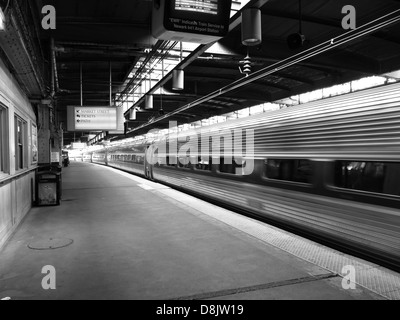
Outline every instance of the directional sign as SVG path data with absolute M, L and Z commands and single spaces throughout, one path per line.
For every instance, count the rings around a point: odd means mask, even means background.
M 152 20 L 152 33 L 155 38 L 163 40 L 184 41 L 204 44 L 218 40 L 228 34 L 232 1 L 226 0 L 222 1 L 214 0 L 165 0 L 163 1 L 153 1 Z
M 117 109 L 114 107 L 72 107 L 68 109 L 70 114 L 68 118 L 69 119 L 68 128 L 69 131 L 111 131 L 117 129 Z

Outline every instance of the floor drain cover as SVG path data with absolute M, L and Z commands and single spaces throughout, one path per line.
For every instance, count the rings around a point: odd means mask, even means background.
M 49 238 L 51 239 L 39 240 L 30 244 L 29 243 L 28 248 L 35 250 L 53 250 L 63 248 L 68 246 L 72 244 L 74 240 L 70 239 L 57 239 Z

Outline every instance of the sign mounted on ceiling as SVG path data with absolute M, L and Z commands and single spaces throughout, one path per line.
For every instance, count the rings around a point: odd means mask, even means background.
M 216 41 L 227 35 L 229 27 L 230 16 L 232 1 L 202 0 L 153 0 L 152 34 L 156 39 L 199 43 L 204 44 Z
M 82 107 L 72 106 L 68 108 L 68 131 L 111 131 L 117 129 L 117 108 L 113 107 Z

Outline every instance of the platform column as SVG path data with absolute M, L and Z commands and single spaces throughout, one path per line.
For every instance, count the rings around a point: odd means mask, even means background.
M 61 165 L 62 133 L 61 135 L 59 131 L 54 117 L 53 108 L 53 102 L 49 104 L 40 104 L 38 108 L 38 149 L 39 157 L 38 155 L 39 165 L 47 165 L 52 164 Z

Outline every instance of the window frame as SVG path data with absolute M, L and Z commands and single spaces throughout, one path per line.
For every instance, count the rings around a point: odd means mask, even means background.
M 245 168 L 246 164 L 246 160 L 242 159 L 241 157 L 242 164 L 238 164 L 237 158 L 233 157 L 231 159 L 232 164 L 226 163 L 225 162 L 225 158 L 221 157 L 218 165 L 217 163 L 217 171 L 219 174 L 235 176 L 243 176 L 243 171 L 242 169 L 242 174 L 238 174 L 236 171 L 237 169 L 241 169 Z M 224 166 L 230 166 L 228 167 L 232 170 L 225 170 Z
M 4 176 L 8 176 L 10 172 L 9 159 L 9 152 L 10 152 L 8 140 L 9 134 L 8 127 L 9 129 L 8 113 L 8 109 L 4 105 L 0 103 L 0 180 Z
M 334 160 L 332 166 L 332 181 L 329 187 L 335 190 L 339 190 L 348 194 L 363 195 L 372 195 L 376 197 L 395 198 L 400 198 L 400 195 L 388 193 L 385 193 L 383 189 L 382 192 L 370 190 L 365 190 L 357 188 L 353 188 L 339 185 L 338 181 L 337 172 L 337 167 L 340 163 L 349 165 L 351 163 L 365 163 L 364 171 L 368 164 L 385 164 L 384 174 L 384 178 L 385 178 L 387 168 L 387 164 L 397 164 L 400 166 L 400 161 L 392 161 L 378 160 L 374 161 L 370 160 Z M 385 186 L 385 179 L 384 179 L 382 188 L 386 187 Z M 346 185 L 349 181 L 345 181 Z
M 21 117 L 15 114 L 14 119 L 15 151 L 15 172 L 21 171 L 27 169 L 28 165 L 27 158 L 27 122 Z M 21 124 L 21 134 L 19 134 L 18 127 L 19 124 Z
M 302 158 L 284 158 L 272 157 L 274 158 L 270 158 L 264 159 L 263 168 L 264 166 L 263 180 L 268 182 L 270 183 L 274 183 L 290 185 L 294 185 L 306 187 L 313 187 L 315 183 L 314 180 L 315 164 L 314 164 L 312 159 Z M 309 162 L 311 166 L 311 172 L 312 176 L 310 182 L 304 182 L 291 180 L 281 179 L 272 178 L 268 177 L 268 161 L 271 161 L 269 160 L 283 161 L 287 160 L 300 161 L 304 160 Z
M 208 164 L 204 164 L 204 158 L 207 158 L 203 156 L 199 156 L 198 159 L 197 164 L 193 166 L 194 171 L 196 171 L 204 173 L 208 172 L 211 173 L 212 171 L 212 157 L 210 156 L 206 157 L 208 158 Z M 208 169 L 204 169 L 199 167 L 202 166 L 208 166 Z
M 36 124 L 32 123 L 31 126 L 31 164 L 33 165 L 37 165 L 38 163 L 38 156 L 39 158 L 38 149 L 38 129 Z

